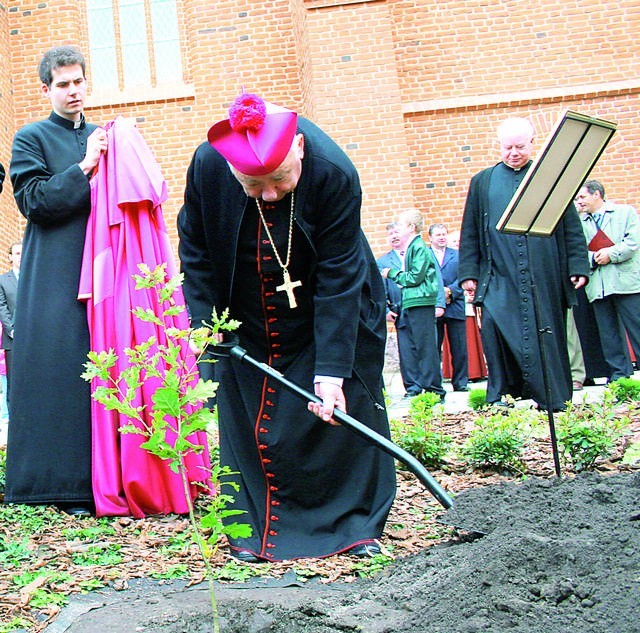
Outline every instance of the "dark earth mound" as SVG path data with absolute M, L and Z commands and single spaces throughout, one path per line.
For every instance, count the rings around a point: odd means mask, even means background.
M 223 633 L 328 633 L 357 631 L 367 633 L 473 633 L 477 632 L 578 633 L 637 633 L 640 629 L 640 473 L 604 475 L 589 473 L 572 478 L 552 479 L 533 478 L 521 484 L 508 483 L 471 489 L 457 496 L 455 508 L 442 517 L 444 522 L 486 532 L 484 537 L 462 531 L 457 538 L 396 562 L 375 578 L 348 584 L 286 586 L 286 580 L 277 587 L 234 588 L 227 586 L 217 589 Z M 46 629 L 48 633 L 87 633 L 92 631 L 194 633 L 213 631 L 207 588 L 156 588 L 144 584 L 123 600 L 121 595 L 92 605 L 75 604 L 82 616 L 62 618 Z

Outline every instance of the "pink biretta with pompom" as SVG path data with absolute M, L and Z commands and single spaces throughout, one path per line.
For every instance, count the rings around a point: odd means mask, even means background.
M 268 174 L 276 170 L 284 160 L 291 148 L 297 127 L 297 114 L 291 110 L 266 102 L 256 94 L 244 93 L 235 99 L 229 110 L 229 117 L 213 125 L 208 132 L 208 141 L 233 167 L 243 174 L 251 176 L 260 176 Z

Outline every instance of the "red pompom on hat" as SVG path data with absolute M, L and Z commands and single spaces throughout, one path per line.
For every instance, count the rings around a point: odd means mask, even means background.
M 253 176 L 266 175 L 276 170 L 286 157 L 292 145 L 297 127 L 297 114 L 291 110 L 266 102 L 255 94 L 245 93 L 235 99 L 229 110 L 229 117 L 213 125 L 208 132 L 208 141 L 228 162 L 242 174 Z

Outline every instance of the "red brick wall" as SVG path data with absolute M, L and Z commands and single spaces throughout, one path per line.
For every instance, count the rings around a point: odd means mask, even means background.
M 8 19 L 8 11 L 6 5 L 0 2 L 0 162 L 4 167 L 7 174 L 3 187 L 3 192 L 0 196 L 0 273 L 10 266 L 6 254 L 8 245 L 16 239 L 20 234 L 17 215 L 14 208 L 8 173 L 10 156 L 10 148 L 14 130 L 14 117 L 13 110 L 11 61 L 10 56 Z
M 468 184 L 473 173 L 496 161 L 495 127 L 505 116 L 531 115 L 539 131 L 540 144 L 564 107 L 618 122 L 618 131 L 592 174 L 604 182 L 610 198 L 640 206 L 640 165 L 634 150 L 640 142 L 640 60 L 638 38 L 640 11 L 636 0 L 586 2 L 551 0 L 538 2 L 534 10 L 525 0 L 428 2 L 424 0 L 274 0 L 239 3 L 235 0 L 177 0 L 187 85 L 153 99 L 142 95 L 114 105 L 91 104 L 87 118 L 101 124 L 119 114 L 136 117 L 163 170 L 172 197 L 165 207 L 168 225 L 173 229 L 184 186 L 184 176 L 193 151 L 242 86 L 312 118 L 336 139 L 360 170 L 364 193 L 363 224 L 376 254 L 386 249 L 385 223 L 401 209 L 414 204 L 424 211 L 428 223 L 438 221 L 458 225 Z M 12 1 L 0 6 L 0 159 L 8 167 L 11 138 L 16 128 L 48 114 L 48 102 L 42 98 L 35 70 L 41 53 L 53 44 L 72 43 L 88 50 L 83 0 Z M 18 216 L 7 190 L 0 196 L 0 248 L 19 233 Z
M 459 224 L 469 179 L 475 172 L 499 160 L 495 131 L 501 120 L 509 116 L 530 116 L 538 129 L 537 146 L 541 144 L 565 108 L 616 122 L 619 130 L 593 170 L 592 176 L 602 180 L 608 197 L 640 206 L 640 167 L 632 149 L 640 143 L 640 90 L 638 48 L 635 32 L 640 24 L 640 7 L 634 0 L 620 3 L 551 1 L 537 3 L 535 12 L 528 1 L 489 3 L 483 1 L 432 3 L 401 1 L 390 2 L 399 79 L 402 92 L 414 194 L 417 206 L 425 211 L 430 221 L 444 221 L 455 226 Z

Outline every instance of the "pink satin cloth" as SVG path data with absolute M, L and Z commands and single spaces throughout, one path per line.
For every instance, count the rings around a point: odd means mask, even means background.
M 176 276 L 177 269 L 161 206 L 169 195 L 158 164 L 132 120 L 119 117 L 107 125 L 108 151 L 101 157 L 97 170 L 90 182 L 92 207 L 87 229 L 78 299 L 86 302 L 92 351 L 114 349 L 119 359 L 112 375 L 117 375 L 130 365 L 124 350 L 146 341 L 153 335 L 162 344 L 167 341 L 163 329 L 134 317 L 130 311 L 135 307 L 150 308 L 160 318 L 164 307 L 158 305 L 155 291 L 135 288 L 134 274 L 141 274 L 137 265 L 144 262 L 152 271 L 160 263 L 167 263 L 167 279 Z M 108 411 L 92 398 L 92 482 L 97 516 L 132 516 L 138 518 L 153 514 L 184 513 L 188 511 L 186 492 L 180 476 L 169 468 L 169 463 L 139 447 L 146 439 L 140 435 L 119 433 L 118 429 L 132 422 L 119 412 Z M 192 443 L 204 447 L 200 454 L 190 453 L 185 458 L 191 499 L 209 489 L 210 467 L 206 432 L 200 432 L 188 438 Z M 136 405 L 146 406 L 144 413 L 150 421 L 152 398 L 159 382 L 146 381 L 139 393 Z M 184 309 L 179 315 L 164 318 L 166 326 L 188 329 L 188 317 Z M 195 367 L 195 358 L 185 344 L 181 352 L 189 367 Z M 175 419 L 170 418 L 166 438 L 169 443 L 175 442 Z M 174 296 L 177 305 L 185 305 L 180 287 Z M 92 389 L 100 383 L 94 378 Z

